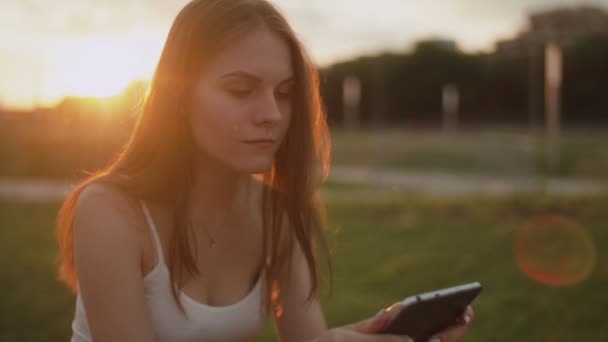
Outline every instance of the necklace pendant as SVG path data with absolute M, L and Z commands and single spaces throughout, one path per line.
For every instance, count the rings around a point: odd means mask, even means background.
M 212 238 L 210 238 L 209 243 L 209 247 L 212 248 L 214 247 L 216 243 L 214 239 Z

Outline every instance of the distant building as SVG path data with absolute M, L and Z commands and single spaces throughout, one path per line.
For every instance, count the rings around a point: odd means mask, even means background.
M 608 11 L 598 7 L 583 6 L 572 8 L 562 8 L 532 13 L 529 17 L 527 30 L 519 34 L 516 38 L 508 40 L 503 40 L 496 43 L 496 54 L 503 56 L 519 56 L 527 53 L 530 46 L 542 44 L 549 41 L 553 41 L 565 48 L 572 45 L 583 37 L 591 34 L 600 33 L 608 33 Z

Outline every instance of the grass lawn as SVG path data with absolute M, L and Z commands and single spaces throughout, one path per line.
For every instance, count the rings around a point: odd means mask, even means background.
M 362 319 L 410 294 L 471 281 L 480 281 L 484 286 L 484 291 L 475 303 L 477 318 L 466 341 L 608 341 L 608 290 L 608 197 L 515 197 L 506 198 L 472 197 L 453 199 L 411 196 L 407 194 L 390 193 L 385 196 L 374 196 L 372 200 L 343 196 L 328 200 L 332 250 L 334 256 L 335 280 L 332 298 L 322 297 L 329 326 L 341 325 Z M 1 202 L 0 207 L 0 258 L 2 290 L 0 294 L 0 341 L 68 341 L 74 301 L 70 293 L 54 280 L 53 259 L 56 250 L 53 242 L 52 221 L 59 204 L 24 204 Z M 574 287 L 550 287 L 533 281 L 519 271 L 513 250 L 515 234 L 525 222 L 539 215 L 561 215 L 577 223 L 594 243 L 596 260 L 593 272 Z M 260 341 L 273 341 L 271 326 L 267 326 Z M 331 190 L 349 192 L 348 187 Z
M 390 129 L 374 130 L 332 130 L 332 164 L 407 170 L 438 171 L 523 176 L 529 176 L 543 173 L 547 176 L 589 178 L 608 180 L 608 134 L 605 129 L 564 129 L 559 143 L 560 155 L 558 163 L 550 169 L 543 160 L 544 142 L 541 133 L 535 134 L 523 127 L 509 129 L 505 128 L 487 128 L 465 129 L 455 134 L 445 134 L 439 130 Z

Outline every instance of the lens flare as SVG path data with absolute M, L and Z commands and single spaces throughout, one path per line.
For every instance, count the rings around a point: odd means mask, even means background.
M 568 286 L 577 284 L 583 281 L 590 275 L 594 268 L 596 260 L 596 251 L 592 240 L 584 230 L 573 221 L 560 216 L 542 216 L 531 219 L 522 226 L 516 234 L 514 247 L 517 263 L 520 270 L 530 278 L 540 283 L 552 286 Z

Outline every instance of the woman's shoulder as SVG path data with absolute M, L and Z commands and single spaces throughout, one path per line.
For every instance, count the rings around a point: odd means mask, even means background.
M 94 181 L 83 188 L 80 193 L 76 202 L 75 209 L 75 214 L 80 214 L 85 213 L 92 216 L 99 216 L 103 214 L 113 213 L 112 217 L 118 216 L 123 219 L 132 219 L 139 216 L 139 209 L 137 199 L 118 187 L 111 184 Z
M 75 242 L 79 240 L 76 238 L 86 236 L 85 240 L 95 240 L 104 241 L 121 240 L 127 242 L 139 243 L 141 233 L 140 232 L 142 224 L 141 219 L 141 213 L 137 205 L 137 201 L 119 188 L 108 184 L 97 182 L 93 182 L 85 187 L 80 193 L 74 207 L 72 222 Z
M 115 305 L 117 300 L 122 302 L 133 299 L 133 304 L 137 304 L 131 295 L 140 293 L 140 285 L 142 252 L 141 235 L 134 224 L 136 217 L 136 212 L 131 206 L 129 197 L 125 193 L 105 184 L 93 183 L 87 185 L 79 194 L 74 210 L 72 224 L 72 235 L 73 257 L 77 281 L 83 297 L 83 301 L 91 303 L 94 309 L 90 312 L 87 306 L 87 315 L 95 312 L 101 305 Z M 130 298 L 125 298 L 124 292 L 130 294 Z M 98 311 L 95 317 L 100 317 Z

